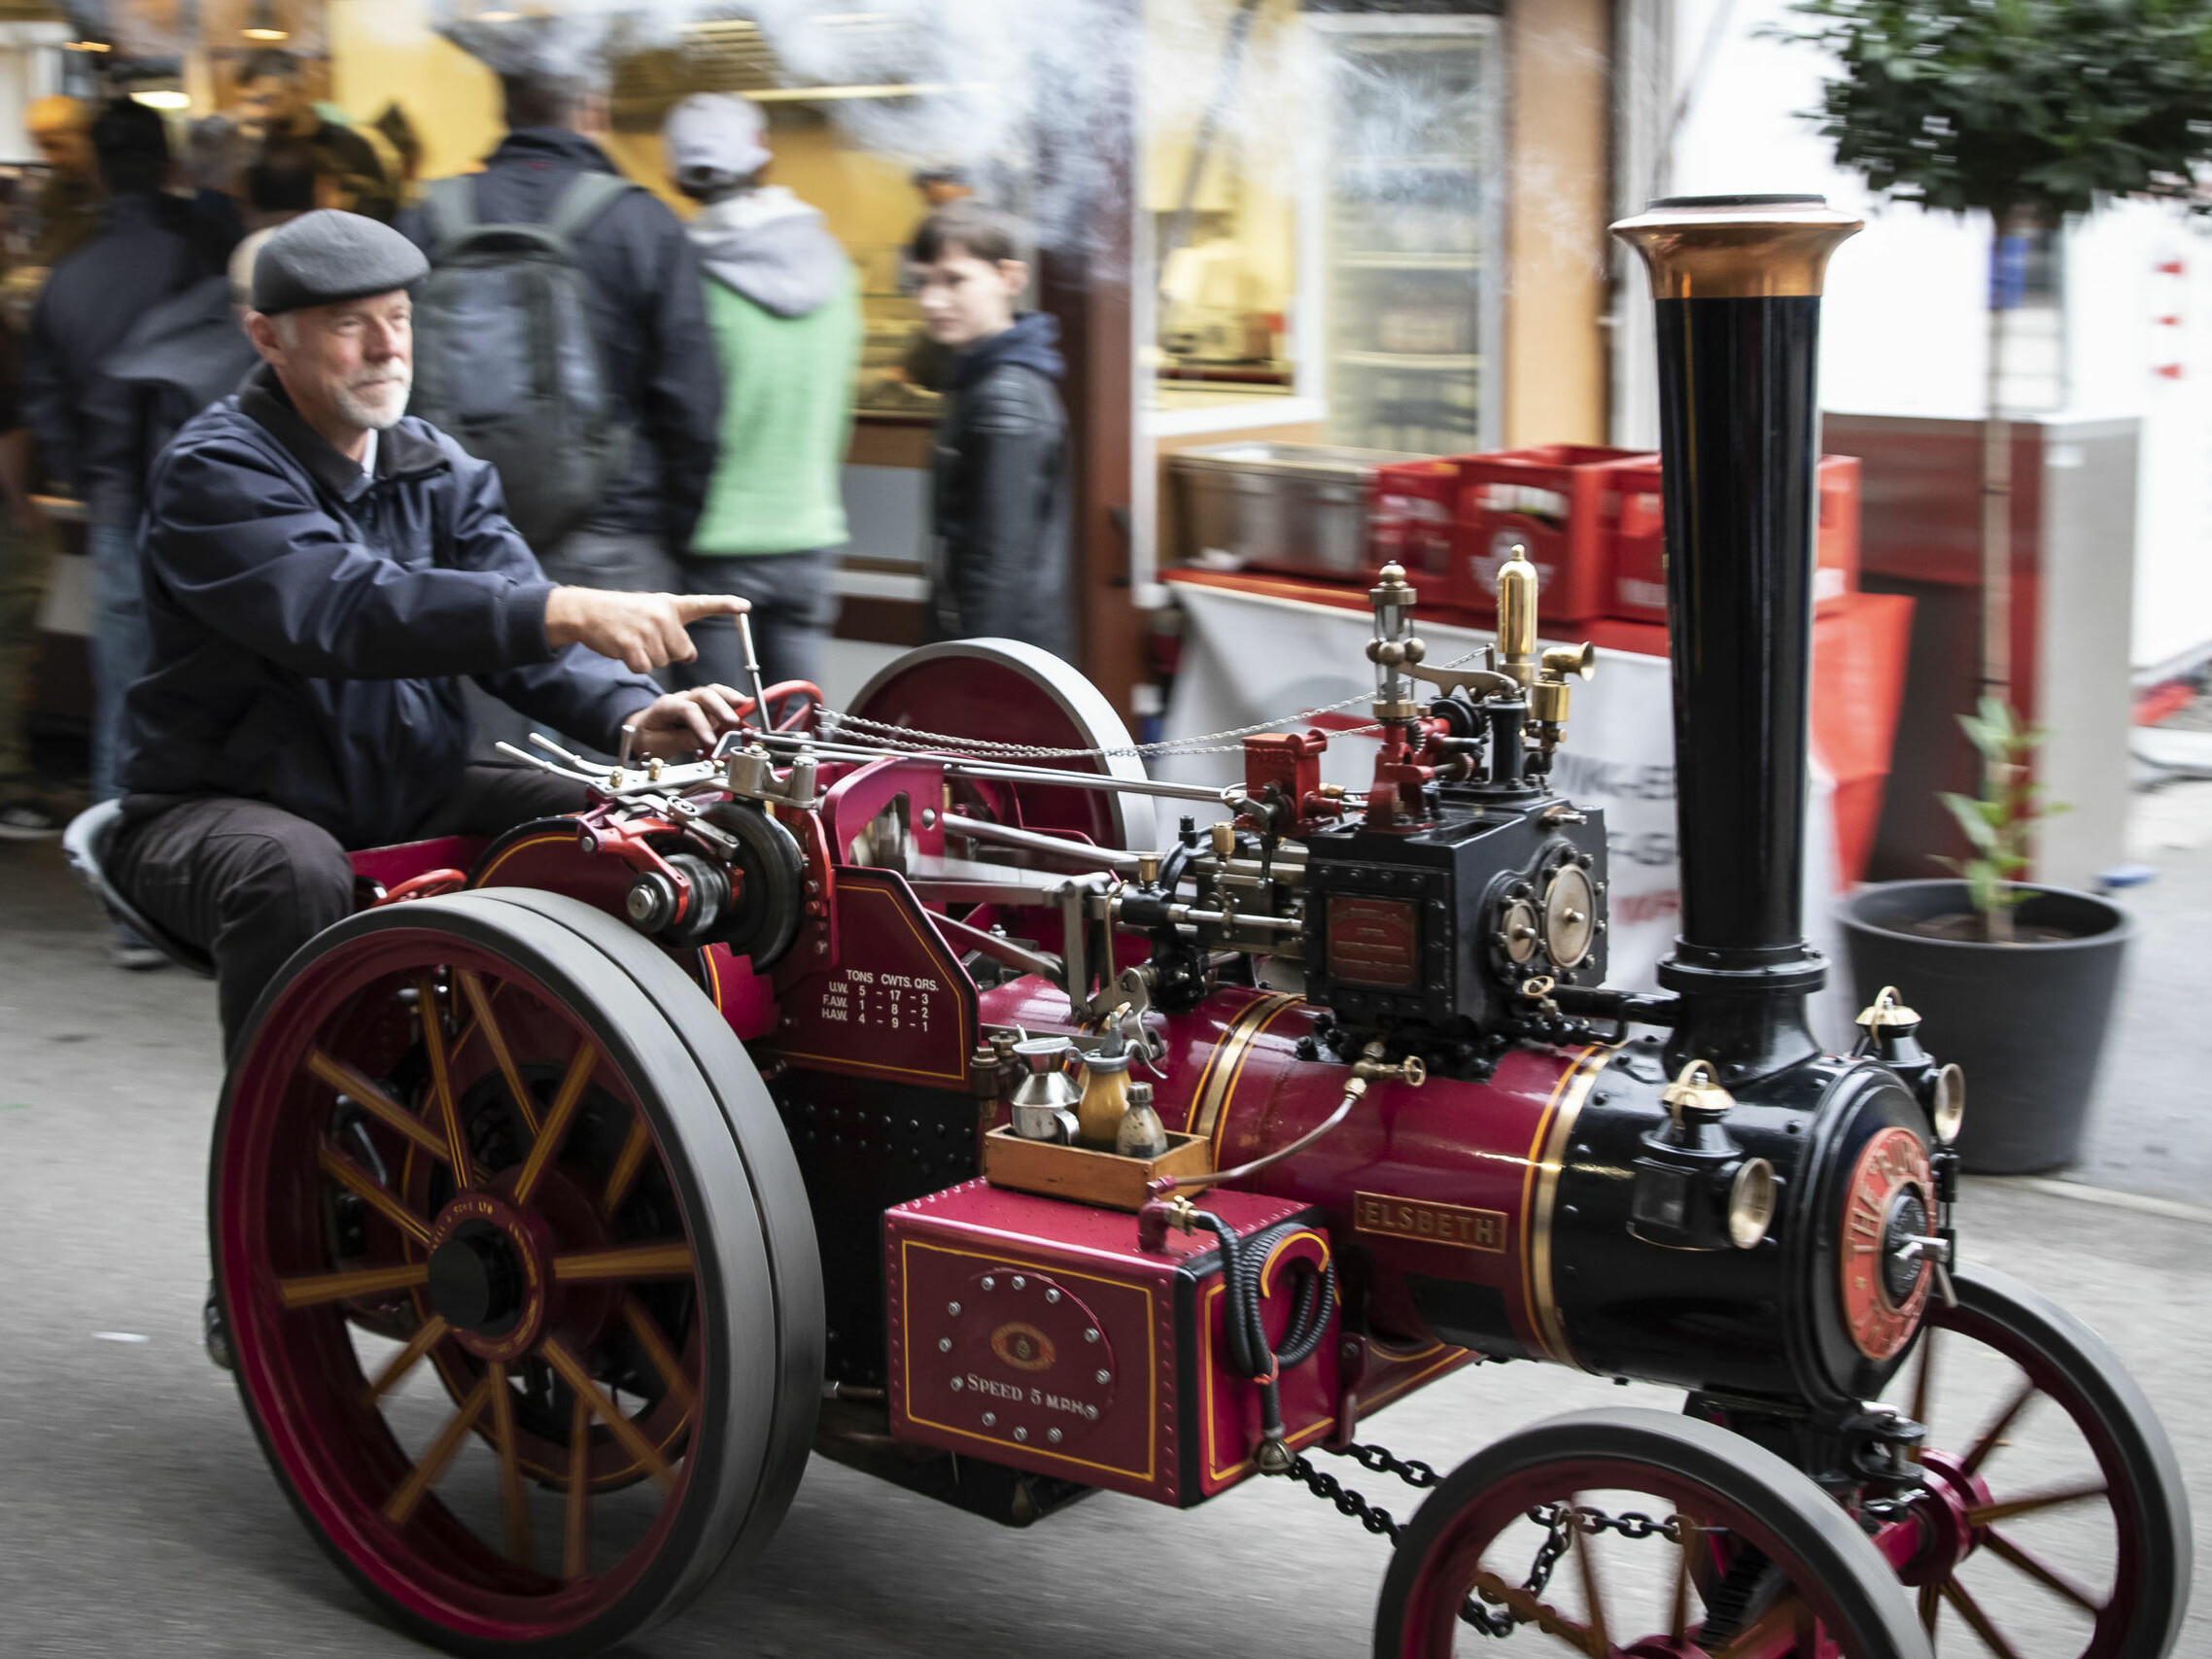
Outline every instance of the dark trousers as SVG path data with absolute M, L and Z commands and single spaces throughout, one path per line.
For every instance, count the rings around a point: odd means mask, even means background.
M 132 797 L 106 862 L 110 879 L 154 922 L 214 958 L 225 1055 L 230 1054 L 260 995 L 294 950 L 355 910 L 355 879 L 346 850 L 327 830 L 268 803 L 229 797 Z M 587 803 L 582 785 L 524 766 L 470 765 L 453 794 L 411 829 L 405 841 L 455 835 L 492 835 L 533 818 L 581 810 Z
M 685 585 L 679 591 L 697 594 L 732 594 L 751 601 L 749 624 L 766 686 L 796 678 L 819 684 L 822 676 L 822 644 L 836 622 L 841 603 L 836 589 L 837 556 L 833 549 L 772 554 L 684 555 L 678 561 Z M 675 673 L 683 686 L 719 683 L 749 693 L 744 674 L 743 649 L 733 618 L 715 617 L 691 625 L 690 634 L 699 654 L 693 663 L 676 666 Z

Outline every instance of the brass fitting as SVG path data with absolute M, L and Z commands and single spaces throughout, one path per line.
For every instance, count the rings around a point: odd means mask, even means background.
M 1900 994 L 1894 986 L 1883 986 L 1874 1002 L 1857 1016 L 1855 1022 L 1858 1026 L 1871 1032 L 1906 1027 L 1917 1027 L 1921 1020 L 1916 1011 L 1903 1004 Z
M 1677 1128 L 1683 1126 L 1685 1114 L 1695 1112 L 1703 1115 L 1708 1122 L 1716 1121 L 1735 1106 L 1734 1097 L 1719 1082 L 1711 1062 L 1701 1059 L 1691 1059 L 1682 1067 L 1676 1078 L 1662 1090 L 1660 1097 Z
M 1525 546 L 1515 543 L 1496 578 L 1497 607 L 1497 668 L 1526 688 L 1535 679 L 1538 625 L 1538 572 L 1527 558 Z
M 1387 1064 L 1377 1059 L 1362 1058 L 1353 1065 L 1354 1082 L 1392 1080 L 1402 1082 L 1413 1088 L 1422 1087 L 1428 1079 L 1425 1065 L 1418 1055 L 1408 1055 L 1400 1061 Z

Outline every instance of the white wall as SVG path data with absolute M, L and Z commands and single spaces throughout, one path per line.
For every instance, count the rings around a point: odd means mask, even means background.
M 1855 176 L 1836 170 L 1815 123 L 1799 115 L 1815 107 L 1827 64 L 1808 47 L 1753 37 L 1760 28 L 1791 20 L 1784 0 L 1676 0 L 1673 55 L 1678 77 L 1696 77 L 1686 117 L 1674 135 L 1667 187 L 1672 194 L 1820 191 L 1836 206 L 1866 215 L 1867 228 L 1839 251 L 1831 267 L 1822 323 L 1822 406 L 1834 411 L 1974 419 L 1983 412 L 1987 335 L 1983 310 L 1989 233 L 1986 222 L 1872 204 Z M 2164 206 L 2122 202 L 2069 232 L 2065 242 L 2070 415 L 2138 415 L 2144 422 L 2137 507 L 2133 661 L 2157 663 L 2212 641 L 2212 238 Z M 1725 6 L 1719 47 L 1698 71 L 1711 28 Z M 2156 266 L 2180 259 L 2183 276 L 2160 275 Z M 2159 364 L 2181 364 L 2179 380 L 2158 375 Z M 2117 566 L 2131 550 L 2111 549 Z
M 37 161 L 41 158 L 22 122 L 29 106 L 39 98 L 59 89 L 62 54 L 57 46 L 72 33 L 61 23 L 0 23 L 0 164 Z

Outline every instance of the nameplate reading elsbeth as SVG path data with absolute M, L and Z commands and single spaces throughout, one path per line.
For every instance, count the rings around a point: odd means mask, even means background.
M 1505 1248 L 1507 1218 L 1500 1212 L 1360 1192 L 1355 1194 L 1354 1216 L 1356 1231 L 1407 1238 L 1490 1252 L 1503 1252 Z

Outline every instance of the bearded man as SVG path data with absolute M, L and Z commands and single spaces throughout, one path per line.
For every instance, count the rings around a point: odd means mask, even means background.
M 485 834 L 585 805 L 581 786 L 528 767 L 469 765 L 465 678 L 544 725 L 614 749 L 626 725 L 648 753 L 681 755 L 737 724 L 730 688 L 710 685 L 664 697 L 649 672 L 693 657 L 687 624 L 746 609 L 742 598 L 607 592 L 551 584 L 505 516 L 496 473 L 428 423 L 404 416 L 411 379 L 410 286 L 427 274 L 426 258 L 398 232 L 366 218 L 324 209 L 275 230 L 254 260 L 248 332 L 262 361 L 240 390 L 189 421 L 153 467 L 141 541 L 154 666 L 128 692 L 121 748 L 123 821 L 108 853 L 109 878 L 157 925 L 213 956 L 226 1052 L 235 1048 L 261 991 L 292 950 L 356 906 L 348 849 L 443 835 Z

